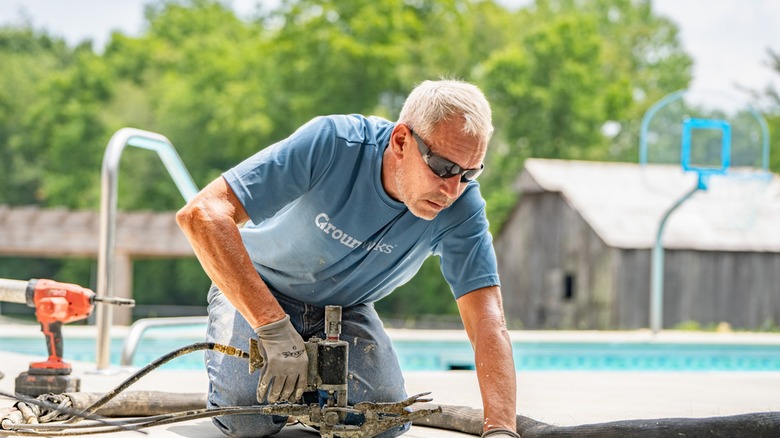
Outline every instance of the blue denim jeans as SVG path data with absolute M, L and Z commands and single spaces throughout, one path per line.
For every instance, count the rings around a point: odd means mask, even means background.
M 397 402 L 407 398 L 403 376 L 393 347 L 372 304 L 362 304 L 342 309 L 342 330 L 341 339 L 349 343 L 348 376 L 348 405 L 354 405 L 363 401 L 386 402 Z M 256 390 L 262 371 L 248 374 L 248 361 L 207 350 L 205 360 L 209 381 L 208 407 L 245 406 L 257 405 Z M 212 286 L 208 294 L 208 318 L 207 341 L 233 346 L 249 352 L 249 339 L 256 336 L 253 329 L 216 286 Z M 266 437 L 277 433 L 286 425 L 286 417 L 266 415 L 227 415 L 213 418 L 213 422 L 224 434 L 234 437 Z M 324 339 L 324 309 L 306 304 L 290 298 L 280 293 L 272 291 L 278 302 L 290 317 L 292 324 L 305 340 L 315 336 Z M 398 437 L 409 429 L 410 423 L 383 433 L 377 437 L 386 438 Z

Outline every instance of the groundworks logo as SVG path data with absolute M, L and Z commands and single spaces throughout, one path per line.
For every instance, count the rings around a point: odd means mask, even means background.
M 392 252 L 394 245 L 384 244 L 381 240 L 378 242 L 367 241 L 363 242 L 351 236 L 346 232 L 330 222 L 329 216 L 325 213 L 320 213 L 315 218 L 315 225 L 326 234 L 343 245 L 353 249 L 361 247 L 368 251 L 373 250 L 388 254 Z

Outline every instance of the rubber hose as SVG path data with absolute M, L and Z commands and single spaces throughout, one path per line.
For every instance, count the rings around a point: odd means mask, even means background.
M 206 393 L 176 393 L 152 391 L 126 391 L 120 393 L 97 410 L 95 414 L 106 417 L 139 417 L 202 409 L 206 407 L 207 400 Z M 75 392 L 63 394 L 71 399 L 72 407 L 77 410 L 83 410 L 91 406 L 103 397 L 104 393 Z
M 524 438 L 657 438 L 673 436 L 684 436 L 688 438 L 715 438 L 719 437 L 738 438 L 780 438 L 780 412 L 764 412 L 729 416 L 698 418 L 680 418 L 638 419 L 570 426 L 556 426 L 544 423 L 522 415 L 517 415 L 516 431 Z M 203 408 L 206 404 L 206 395 L 197 393 L 187 394 L 147 391 L 129 391 L 121 394 L 99 409 L 97 414 L 110 417 L 135 416 L 148 416 Z M 414 421 L 415 425 L 455 431 L 477 436 L 482 434 L 483 410 L 464 406 L 429 404 L 415 404 L 412 409 L 431 409 L 441 406 L 442 412 Z M 75 409 L 82 409 L 94 403 L 102 394 L 96 393 L 68 393 Z
M 729 416 L 698 418 L 671 418 L 626 420 L 611 422 L 569 426 L 555 426 L 540 422 L 518 414 L 516 432 L 525 438 L 657 438 L 675 436 L 690 438 L 780 438 L 780 412 L 760 412 Z M 414 407 L 419 409 L 441 406 L 442 412 L 419 420 L 415 420 L 413 424 L 456 431 L 479 436 L 482 432 L 483 410 L 467 407 L 429 404 Z

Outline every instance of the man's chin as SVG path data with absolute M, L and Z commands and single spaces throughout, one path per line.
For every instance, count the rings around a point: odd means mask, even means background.
M 407 207 L 412 214 L 421 219 L 428 220 L 428 221 L 432 220 L 446 207 L 437 209 L 435 208 L 421 208 L 417 206 L 412 207 L 408 206 Z

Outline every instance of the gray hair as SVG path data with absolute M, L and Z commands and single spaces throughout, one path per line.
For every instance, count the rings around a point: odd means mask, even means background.
M 491 119 L 491 108 L 485 96 L 477 86 L 460 80 L 448 79 L 435 81 L 425 81 L 415 87 L 407 98 L 401 110 L 398 122 L 407 124 L 422 136 L 432 135 L 436 125 L 441 122 L 459 117 L 463 119 L 463 132 L 485 140 L 489 140 L 494 130 Z

